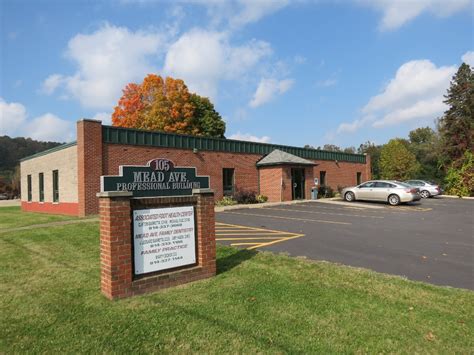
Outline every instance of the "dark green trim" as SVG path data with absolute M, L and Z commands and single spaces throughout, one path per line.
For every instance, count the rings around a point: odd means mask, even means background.
M 183 135 L 161 132 L 140 130 L 108 126 L 102 126 L 102 138 L 104 143 L 114 144 L 135 145 L 182 149 L 196 149 L 204 151 L 215 151 L 264 155 L 268 154 L 275 149 L 279 149 L 302 158 L 317 160 L 334 160 L 366 164 L 366 155 L 310 149 L 271 144 L 216 138 Z
M 77 145 L 77 143 L 75 140 L 74 142 L 63 144 L 47 150 L 42 151 L 33 155 L 20 159 L 20 162 L 28 160 L 52 153 L 63 149 L 69 148 L 69 147 Z

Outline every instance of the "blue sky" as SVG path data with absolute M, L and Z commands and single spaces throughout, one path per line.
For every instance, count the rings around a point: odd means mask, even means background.
M 0 5 L 1 27 L 0 78 L 0 135 L 25 136 L 45 140 L 68 141 L 75 139 L 75 121 L 82 118 L 100 119 L 107 123 L 125 85 L 130 82 L 141 82 L 146 74 L 151 73 L 183 79 L 191 90 L 203 96 L 209 96 L 227 123 L 226 137 L 299 146 L 333 144 L 343 147 L 356 146 L 366 141 L 384 143 L 394 137 L 406 137 L 410 129 L 433 124 L 446 108 L 442 101 L 450 80 L 463 60 L 474 66 L 473 10 L 474 2 L 470 0 L 347 0 L 333 1 L 241 0 L 237 1 L 199 0 L 176 1 L 134 0 L 101 1 L 71 0 L 1 0 Z

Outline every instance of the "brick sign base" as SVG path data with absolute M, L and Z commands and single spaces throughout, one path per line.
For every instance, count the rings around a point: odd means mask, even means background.
M 100 211 L 100 250 L 101 272 L 101 291 L 108 299 L 117 299 L 154 291 L 214 276 L 216 272 L 216 254 L 214 204 L 214 195 L 212 190 L 193 190 L 193 196 L 179 197 L 149 198 L 133 199 L 131 192 L 103 192 L 98 194 Z M 191 205 L 195 207 L 196 241 L 197 246 L 196 265 L 189 267 L 185 267 L 171 271 L 166 270 L 136 277 L 133 271 L 133 251 L 132 224 L 131 217 L 133 209 L 177 207 Z

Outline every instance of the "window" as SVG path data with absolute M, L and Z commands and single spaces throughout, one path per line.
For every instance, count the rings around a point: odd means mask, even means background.
M 359 188 L 371 188 L 375 187 L 375 184 L 377 183 L 373 182 L 368 182 L 366 183 L 365 183 L 359 186 Z
M 382 188 L 395 188 L 396 186 L 392 184 L 385 182 L 377 182 L 375 186 L 375 187 Z
M 59 200 L 59 175 L 58 170 L 55 170 L 52 172 L 53 176 L 53 202 L 58 202 Z
M 320 171 L 320 184 L 321 186 L 325 186 L 326 184 L 326 172 L 324 171 Z
M 232 168 L 224 168 L 223 171 L 223 191 L 224 195 L 232 195 L 234 191 L 234 169 Z
M 31 202 L 32 200 L 32 179 L 31 175 L 27 175 L 27 189 L 28 201 Z
M 356 177 L 357 185 L 361 184 L 361 172 L 357 172 Z
M 39 173 L 39 200 L 40 202 L 44 202 L 44 175 L 43 173 Z

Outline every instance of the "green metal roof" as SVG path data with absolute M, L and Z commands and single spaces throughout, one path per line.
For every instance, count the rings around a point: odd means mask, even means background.
M 39 157 L 45 155 L 71 147 L 77 145 L 77 142 L 75 141 L 72 142 L 60 145 L 50 149 L 42 151 L 33 155 L 20 159 L 20 162 L 28 160 Z
M 104 143 L 115 144 L 134 145 L 181 149 L 196 149 L 204 151 L 215 151 L 264 155 L 268 154 L 277 149 L 297 156 L 305 159 L 322 160 L 335 160 L 366 164 L 366 156 L 359 154 L 353 154 L 296 147 L 272 144 L 243 141 L 219 138 L 215 138 L 185 135 L 176 134 L 154 131 L 149 131 L 109 126 L 102 126 L 103 140 Z

